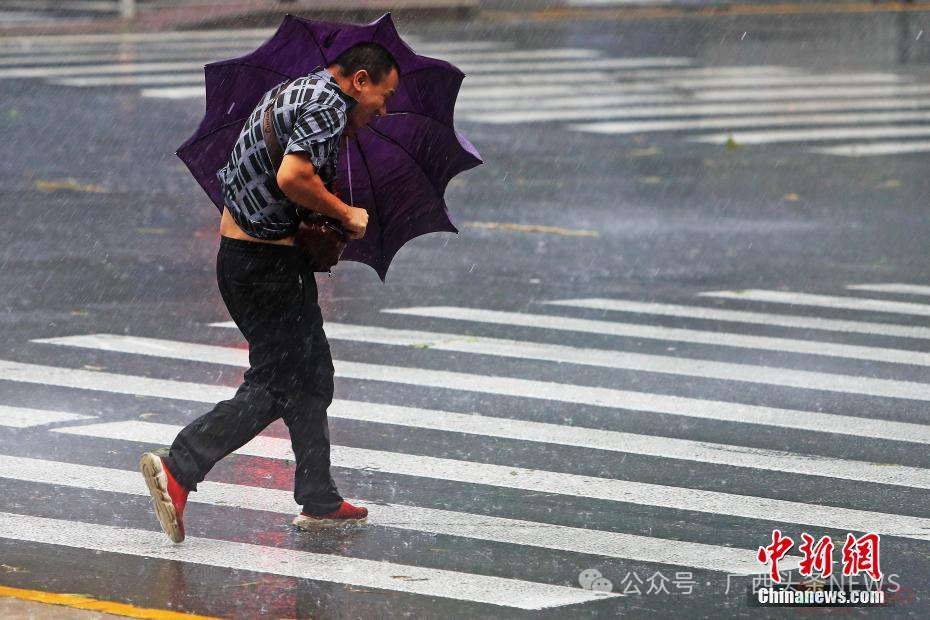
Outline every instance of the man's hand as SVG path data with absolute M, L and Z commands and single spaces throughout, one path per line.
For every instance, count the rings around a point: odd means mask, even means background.
M 369 218 L 368 212 L 364 209 L 348 206 L 345 217 L 342 220 L 343 225 L 350 239 L 358 239 L 364 236 L 367 226 Z

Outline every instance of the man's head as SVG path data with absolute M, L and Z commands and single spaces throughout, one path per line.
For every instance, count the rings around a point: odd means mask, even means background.
M 363 127 L 375 116 L 380 116 L 386 113 L 387 102 L 396 91 L 399 84 L 399 69 L 392 55 L 381 45 L 374 43 L 361 43 L 351 47 L 339 55 L 327 69 L 333 74 L 343 91 L 358 102 L 351 111 L 348 123 L 354 130 Z

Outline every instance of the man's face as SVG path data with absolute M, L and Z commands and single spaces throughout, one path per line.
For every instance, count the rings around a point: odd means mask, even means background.
M 357 103 L 353 108 L 350 117 L 350 124 L 356 128 L 364 127 L 376 116 L 381 116 L 386 114 L 387 103 L 397 90 L 399 83 L 399 75 L 396 69 L 392 68 L 389 74 L 384 77 L 378 85 L 374 83 L 366 70 L 359 70 L 352 77 L 354 87 L 357 92 L 355 96 Z

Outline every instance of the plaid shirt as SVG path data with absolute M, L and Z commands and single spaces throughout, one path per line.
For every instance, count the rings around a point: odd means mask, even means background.
M 261 127 L 264 111 L 279 84 L 267 92 L 247 120 L 232 151 L 227 165 L 216 174 L 223 188 L 224 203 L 239 226 L 250 236 L 268 240 L 281 239 L 295 234 L 299 224 L 297 205 L 286 197 L 276 184 L 276 174 L 267 151 Z M 273 127 L 285 153 L 306 152 L 322 180 L 329 188 L 335 179 L 340 137 L 346 126 L 348 115 L 356 101 L 342 91 L 334 77 L 328 70 L 319 67 L 309 74 L 293 81 L 284 91 L 273 111 Z

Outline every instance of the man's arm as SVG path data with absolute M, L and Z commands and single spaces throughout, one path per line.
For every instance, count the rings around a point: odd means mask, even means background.
M 364 235 L 368 219 L 367 211 L 349 206 L 332 193 L 327 190 L 308 155 L 303 152 L 294 152 L 284 156 L 276 177 L 279 188 L 290 200 L 303 207 L 342 222 L 352 238 L 358 238 Z

